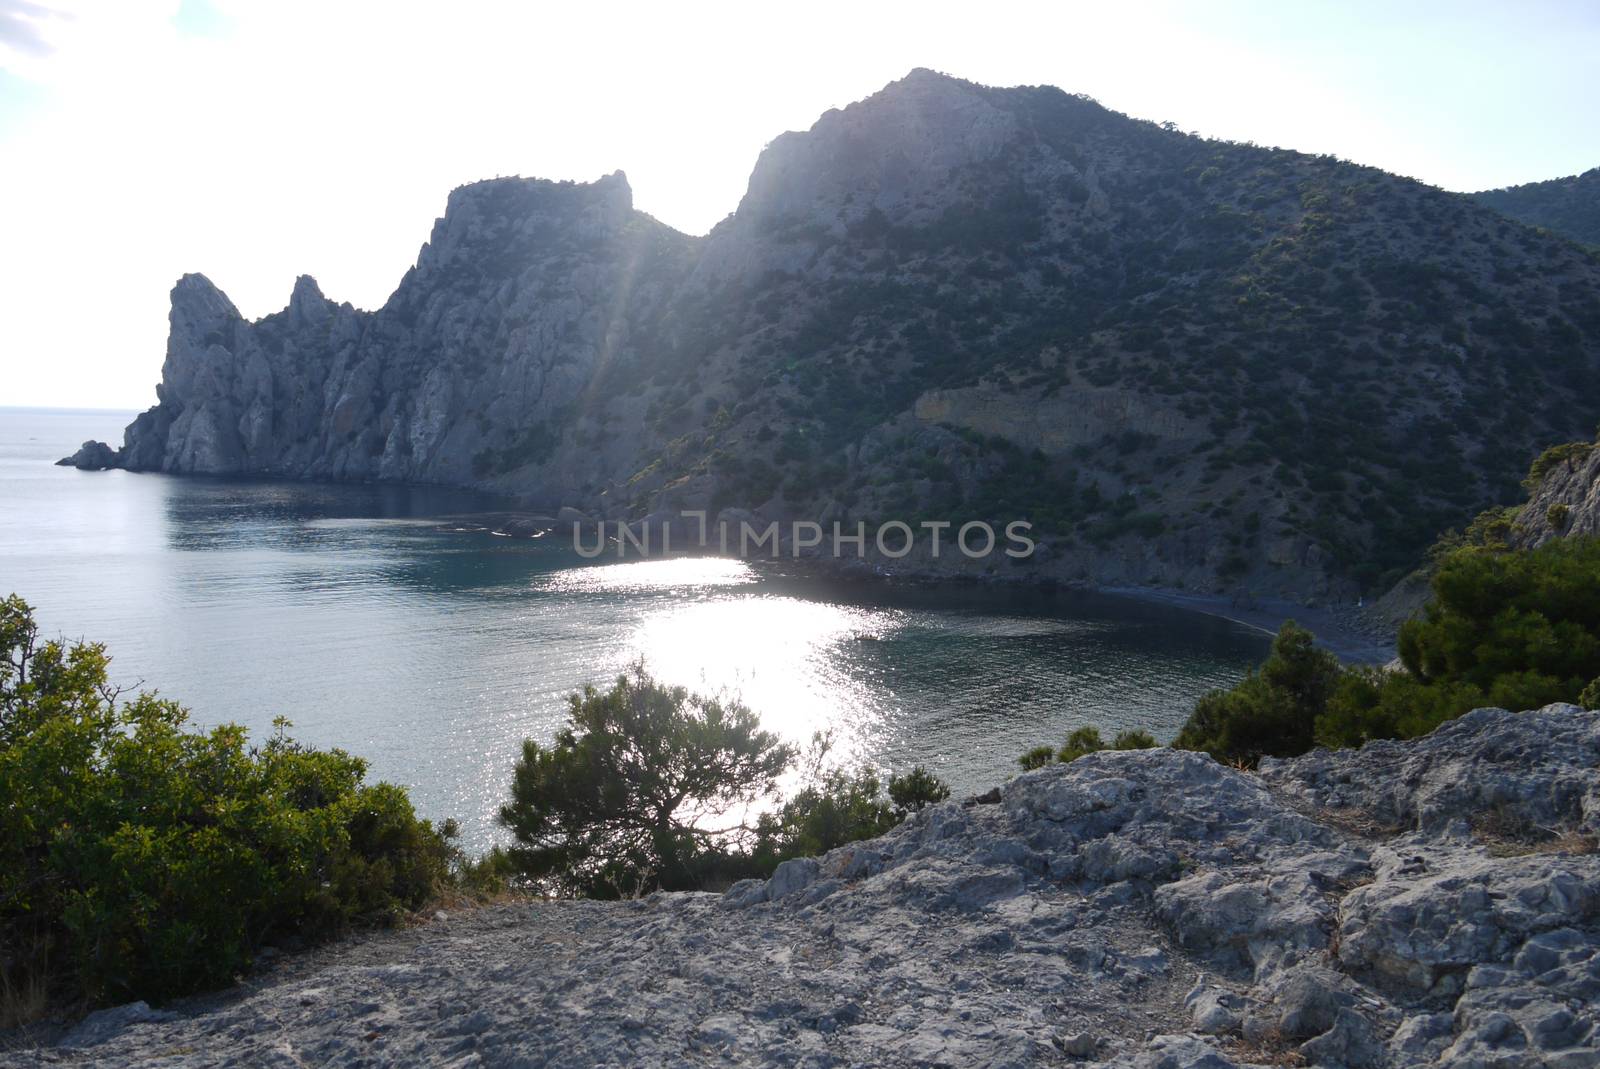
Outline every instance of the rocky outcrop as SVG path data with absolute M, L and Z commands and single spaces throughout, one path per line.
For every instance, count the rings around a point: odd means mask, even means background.
M 56 462 L 58 466 L 69 466 L 88 471 L 98 471 L 117 466 L 119 458 L 115 451 L 103 443 L 96 441 L 85 441 L 77 452 Z
M 541 514 L 565 505 L 628 522 L 673 509 L 743 509 L 767 520 L 1032 519 L 1045 552 L 1007 569 L 1065 580 L 1242 591 L 1297 600 L 1347 600 L 1410 568 L 1439 529 L 1464 522 L 1515 478 L 1523 458 L 1574 434 L 1600 380 L 1600 260 L 1566 241 L 1519 227 L 1463 198 L 1333 159 L 1202 140 L 1046 87 L 991 88 L 921 70 L 774 142 L 758 158 L 739 209 L 702 239 L 677 233 L 635 209 L 621 173 L 585 185 L 506 177 L 455 189 L 415 264 L 383 307 L 368 313 L 331 301 L 302 277 L 285 310 L 252 323 L 199 274 L 176 285 L 158 405 L 130 425 L 114 464 L 135 470 L 442 482 L 508 492 Z
M 1600 537 L 1600 443 L 1590 445 L 1575 443 L 1559 451 L 1566 455 L 1550 464 L 1531 490 L 1528 502 L 1518 511 L 1512 522 L 1512 541 L 1519 547 L 1530 548 L 1558 538 L 1571 537 Z
M 656 305 L 660 262 L 690 241 L 633 211 L 627 182 L 620 172 L 589 185 L 504 179 L 457 189 L 414 266 L 385 307 L 372 314 L 328 300 L 309 276 L 298 278 L 286 310 L 251 323 L 203 275 L 187 275 L 173 288 L 168 349 L 156 406 L 129 426 L 117 463 L 131 470 L 267 474 L 336 479 L 384 479 L 468 485 L 485 481 L 509 468 L 536 466 L 555 449 L 558 432 L 604 363 L 629 362 L 636 326 Z
M 770 880 L 740 883 L 723 895 L 656 895 L 635 903 L 534 902 L 451 915 L 417 928 L 280 961 L 231 994 L 152 1011 L 138 1005 L 92 1018 L 53 1047 L 19 1052 L 26 1064 L 173 1066 L 278 1064 L 1084 1066 L 1198 1069 L 1295 1064 L 1335 1067 L 1576 1067 L 1600 1064 L 1600 713 L 1558 705 L 1528 713 L 1478 709 L 1421 740 L 1267 763 L 1256 775 L 1171 750 L 1105 752 L 1017 777 L 986 797 L 931 807 L 884 837 L 782 865 Z

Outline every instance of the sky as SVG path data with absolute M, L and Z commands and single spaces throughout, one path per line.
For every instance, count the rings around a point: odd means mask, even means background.
M 1456 190 L 1474 190 L 1574 174 L 1600 162 L 1600 1 L 1407 2 L 1008 3 L 879 2 L 518 4 L 223 0 L 0 0 L 0 405 L 141 408 L 152 403 L 164 353 L 169 288 L 183 272 L 203 271 L 252 319 L 284 307 L 297 274 L 313 274 L 331 299 L 379 307 L 411 264 L 453 186 L 509 174 L 588 181 L 620 168 L 628 174 L 637 207 L 686 232 L 703 233 L 736 207 L 758 153 L 774 136 L 875 91 L 920 65 L 990 85 L 1053 84 L 1122 112 L 1212 136 L 1335 154 Z

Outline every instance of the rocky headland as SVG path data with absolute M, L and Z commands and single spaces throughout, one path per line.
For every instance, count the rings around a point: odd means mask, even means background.
M 119 448 L 90 444 L 67 461 L 86 468 L 468 485 L 516 495 L 526 508 L 552 513 L 564 504 L 619 521 L 673 509 L 738 510 L 774 520 L 1032 519 L 1041 550 L 1015 568 L 1054 579 L 1351 603 L 1406 574 L 1440 532 L 1516 495 L 1516 481 L 1539 450 L 1589 431 L 1600 377 L 1600 256 L 1461 196 L 1333 158 L 1201 138 L 1047 87 L 992 88 L 920 69 L 871 96 L 773 140 L 756 162 L 739 208 L 703 238 L 681 234 L 638 210 L 620 172 L 585 185 L 506 177 L 455 189 L 415 263 L 380 309 L 356 310 L 300 277 L 284 310 L 250 321 L 200 273 L 175 285 L 157 405 L 133 421 Z M 975 570 L 950 556 L 920 563 L 933 570 Z
M 1600 715 L 1557 705 L 1531 712 L 1478 709 L 1421 739 L 1265 762 L 1259 773 L 1233 770 L 1199 754 L 1167 750 L 1105 752 L 1019 776 L 985 796 L 929 808 L 884 837 L 782 865 L 770 881 L 738 883 L 725 894 L 660 894 L 632 902 L 531 902 L 441 914 L 412 928 L 271 960 L 235 990 L 154 1010 L 140 1004 L 99 1012 L 48 1044 L 0 1056 L 7 1066 L 590 1066 L 613 1065 L 1130 1066 L 1145 1069 L 1226 1069 L 1231 1066 L 1586 1068 L 1600 1064 Z

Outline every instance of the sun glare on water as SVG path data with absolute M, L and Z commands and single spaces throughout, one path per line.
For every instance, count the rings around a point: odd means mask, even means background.
M 707 587 L 726 587 L 757 583 L 757 573 L 743 560 L 709 557 L 684 557 L 572 568 L 541 578 L 533 585 L 538 590 L 560 593 L 648 593 Z
M 735 696 L 760 713 L 764 726 L 791 740 L 804 741 L 818 730 L 831 730 L 841 753 L 855 752 L 872 734 L 880 699 L 849 666 L 856 644 L 882 638 L 896 627 L 893 613 L 778 596 L 726 596 L 647 615 L 632 637 L 633 651 L 659 678 L 706 693 Z

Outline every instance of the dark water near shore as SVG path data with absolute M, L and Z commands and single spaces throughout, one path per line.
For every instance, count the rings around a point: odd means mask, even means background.
M 586 682 L 602 682 L 636 657 L 674 683 L 740 694 L 775 729 L 800 741 L 821 727 L 835 730 L 841 754 L 897 769 L 924 762 L 960 791 L 984 790 L 1010 773 L 1017 753 L 1089 722 L 1110 731 L 1137 726 L 1169 738 L 1203 690 L 1232 683 L 1265 655 L 1268 637 L 1235 624 L 1179 609 L 1081 593 L 846 583 L 724 560 L 584 561 L 565 546 L 452 531 L 437 518 L 494 506 L 468 494 L 438 490 L 89 473 L 51 466 L 89 437 L 117 442 L 131 413 L 0 409 L 0 594 L 16 591 L 33 603 L 47 632 L 106 642 L 118 681 L 152 686 L 188 705 L 201 725 L 234 720 L 263 735 L 275 714 L 289 715 L 300 738 L 367 756 L 375 775 L 409 786 L 424 815 L 460 817 L 469 847 L 485 846 L 522 737 L 548 738 L 564 712 L 563 696 Z

